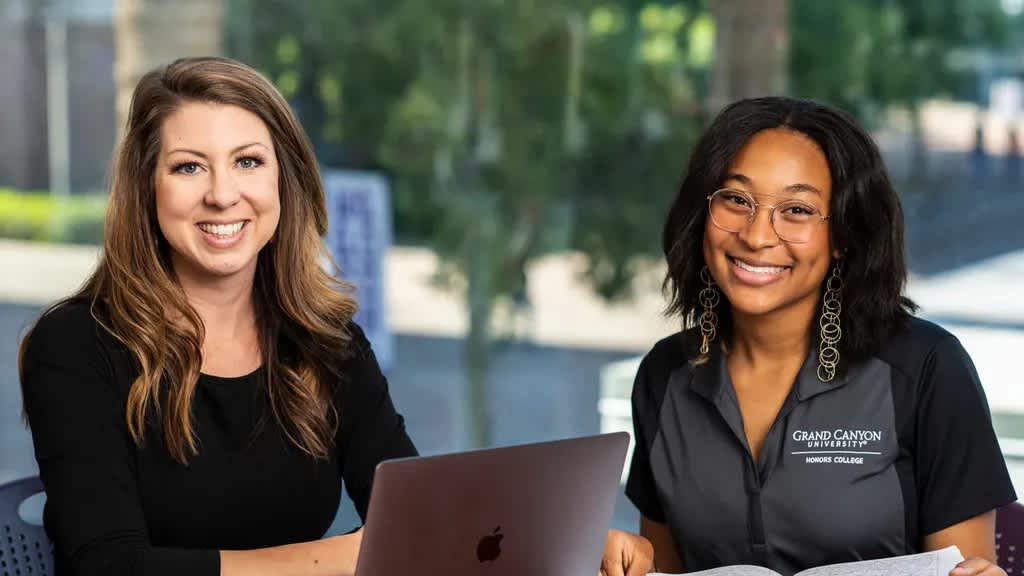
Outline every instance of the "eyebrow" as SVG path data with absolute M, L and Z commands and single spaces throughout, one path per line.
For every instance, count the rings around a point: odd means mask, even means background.
M 205 159 L 208 158 L 206 154 L 197 150 L 186 148 L 176 148 L 168 151 L 166 154 L 168 155 L 179 152 L 189 153 Z M 264 144 L 260 142 L 252 142 L 235 147 L 229 153 L 233 154 L 253 146 L 259 146 L 269 150 L 269 148 Z
M 798 193 L 812 193 L 820 196 L 822 194 L 819 189 L 809 184 L 803 183 L 796 183 L 787 186 L 783 189 L 787 192 Z M 739 173 L 729 173 L 724 181 L 735 180 L 747 186 L 752 186 L 753 184 L 752 180 L 748 177 Z

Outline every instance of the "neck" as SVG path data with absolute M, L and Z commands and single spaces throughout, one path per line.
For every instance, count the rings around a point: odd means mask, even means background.
M 196 311 L 204 325 L 207 339 L 233 338 L 252 333 L 255 327 L 255 313 L 253 299 L 253 290 L 255 272 L 254 268 L 228 277 L 208 277 L 198 278 L 180 273 L 178 279 L 189 303 Z
M 811 328 L 815 319 L 818 301 L 814 299 L 805 304 L 801 303 L 790 308 L 777 311 L 768 315 L 746 315 L 733 309 L 733 332 L 729 355 L 736 355 L 745 362 L 753 365 L 776 364 L 780 362 L 803 360 L 807 353 L 811 342 Z

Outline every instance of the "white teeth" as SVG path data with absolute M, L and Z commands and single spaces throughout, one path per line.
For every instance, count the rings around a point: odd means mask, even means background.
M 754 266 L 746 263 L 738 259 L 734 259 L 734 262 L 741 268 L 747 271 L 759 274 L 774 274 L 779 273 L 785 270 L 785 267 L 767 266 Z
M 244 221 L 231 224 L 209 224 L 205 223 L 199 224 L 199 228 L 205 232 L 216 236 L 229 237 L 238 233 L 244 225 Z

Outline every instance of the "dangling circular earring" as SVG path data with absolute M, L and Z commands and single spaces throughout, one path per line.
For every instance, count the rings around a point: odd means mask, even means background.
M 700 355 L 705 356 L 709 353 L 711 341 L 715 339 L 718 320 L 715 309 L 721 299 L 709 270 L 705 264 L 700 273 L 701 281 L 705 284 L 704 288 L 699 292 L 698 297 L 702 310 L 698 320 L 698 324 L 702 337 L 702 342 L 700 348 Z
M 821 382 L 830 382 L 835 376 L 840 357 L 837 345 L 842 337 L 840 320 L 841 310 L 841 291 L 843 284 L 841 276 L 841 264 L 837 259 L 831 275 L 828 280 L 822 302 L 822 311 L 819 321 L 820 330 L 818 359 L 819 363 L 817 375 Z

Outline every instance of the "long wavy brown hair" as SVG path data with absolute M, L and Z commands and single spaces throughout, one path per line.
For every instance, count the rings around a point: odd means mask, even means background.
M 137 364 L 138 375 L 131 386 L 126 405 L 127 427 L 136 443 L 142 445 L 150 414 L 155 415 L 169 453 L 182 464 L 199 450 L 190 409 L 200 373 L 204 325 L 177 281 L 170 263 L 170 248 L 156 223 L 155 174 L 163 121 L 185 102 L 208 102 L 237 106 L 257 115 L 270 130 L 279 164 L 280 222 L 272 241 L 259 254 L 253 291 L 268 396 L 274 416 L 294 445 L 315 458 L 327 458 L 339 420 L 331 398 L 341 375 L 339 362 L 350 349 L 349 325 L 357 307 L 348 285 L 332 276 L 320 265 L 327 256 L 322 239 L 328 224 L 323 190 L 312 146 L 286 101 L 267 79 L 246 65 L 225 58 L 187 58 L 145 74 L 134 90 L 126 131 L 115 158 L 104 232 L 104 249 L 96 270 L 71 300 L 91 302 L 92 316 L 127 347 Z

